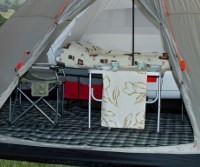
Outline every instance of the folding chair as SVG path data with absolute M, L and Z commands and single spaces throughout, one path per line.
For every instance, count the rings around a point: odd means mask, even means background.
M 65 75 L 64 71 L 63 66 L 58 66 L 40 63 L 33 65 L 31 69 L 21 78 L 15 92 L 15 95 L 14 102 L 12 102 L 12 96 L 10 96 L 9 122 L 11 124 L 15 123 L 18 120 L 23 116 L 29 111 L 35 107 L 48 121 L 55 125 L 58 124 L 58 117 L 61 116 L 63 110 L 64 92 L 64 87 Z M 55 107 L 47 101 L 47 97 L 50 95 L 48 94 L 54 90 L 56 90 L 56 107 Z M 51 117 L 45 112 L 39 104 L 41 101 L 49 107 L 49 109 L 53 111 L 53 117 L 52 119 L 52 114 L 51 112 Z M 31 105 L 27 107 L 24 107 L 22 97 L 30 102 Z M 28 86 L 31 90 L 31 95 L 28 94 L 25 90 L 24 86 Z M 16 110 L 17 104 L 18 104 L 20 112 L 19 112 L 16 117 Z M 34 100 L 32 100 L 36 98 L 38 99 Z

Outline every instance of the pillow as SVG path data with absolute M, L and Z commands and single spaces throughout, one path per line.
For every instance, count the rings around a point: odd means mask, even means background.
M 164 70 L 169 70 L 170 68 L 169 62 L 166 57 L 166 59 L 163 58 L 163 53 L 151 52 L 153 53 L 148 52 L 150 53 L 134 53 L 134 60 L 137 64 L 138 61 L 142 61 L 146 64 L 150 64 L 148 65 L 154 64 L 161 65 L 161 68 Z
M 106 64 L 110 64 L 112 60 L 117 60 L 121 66 L 128 66 L 132 65 L 132 56 L 128 55 L 130 54 L 125 55 L 124 53 L 128 53 L 129 52 L 114 50 L 113 52 L 109 53 L 108 53 L 103 49 L 100 47 L 95 45 L 88 42 L 82 41 L 78 41 L 80 42 L 72 42 L 64 45 L 62 51 L 62 52 L 59 57 L 56 58 L 57 62 L 64 63 L 66 67 L 85 68 L 94 68 L 94 66 L 96 66 Z M 123 54 L 120 53 L 124 52 L 123 53 Z M 116 53 L 118 54 L 113 54 Z

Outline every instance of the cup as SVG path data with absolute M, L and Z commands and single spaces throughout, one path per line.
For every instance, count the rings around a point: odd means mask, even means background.
M 146 66 L 146 64 L 145 63 L 141 61 L 142 62 L 137 62 L 137 68 L 140 70 L 144 69 Z
M 119 62 L 115 61 L 111 61 L 112 69 L 117 70 L 119 66 Z

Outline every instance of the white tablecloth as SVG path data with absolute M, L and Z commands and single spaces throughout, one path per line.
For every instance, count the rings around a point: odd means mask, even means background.
M 147 73 L 140 71 L 141 72 L 135 71 L 103 71 L 103 93 L 101 117 L 101 125 L 106 127 L 119 128 L 125 128 L 144 129 L 145 125 L 145 121 L 146 99 L 146 89 Z

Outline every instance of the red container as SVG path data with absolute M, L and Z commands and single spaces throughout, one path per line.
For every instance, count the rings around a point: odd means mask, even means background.
M 78 82 L 67 81 L 66 80 L 65 85 L 64 97 L 69 99 L 73 99 L 88 100 L 89 92 L 89 88 L 87 84 L 85 84 Z M 102 84 L 92 84 L 92 88 L 94 89 L 94 95 L 97 99 L 101 99 L 102 97 Z
M 84 83 L 78 82 L 66 81 L 65 84 L 64 97 L 69 99 L 73 99 L 88 100 L 88 98 L 89 88 L 87 84 L 82 84 Z M 93 90 L 94 95 L 97 99 L 101 99 L 102 97 L 102 91 L 103 85 L 101 84 L 92 84 L 92 87 L 94 91 Z M 147 82 L 156 82 L 156 77 L 150 76 L 147 77 Z
M 147 82 L 156 82 L 156 77 L 152 76 L 148 76 L 147 78 Z
M 78 99 L 78 82 L 76 82 L 66 81 L 64 85 L 64 98 L 73 99 Z

